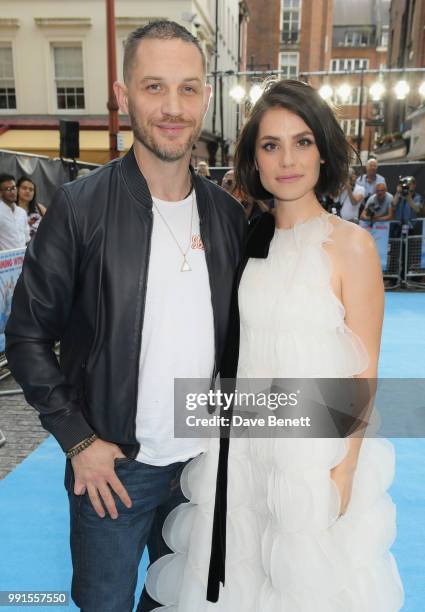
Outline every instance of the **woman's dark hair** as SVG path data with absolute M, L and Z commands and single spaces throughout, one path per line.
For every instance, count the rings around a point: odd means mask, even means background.
M 320 175 L 315 189 L 316 195 L 321 196 L 334 193 L 347 181 L 352 150 L 330 106 L 319 94 L 314 88 L 300 81 L 292 80 L 281 80 L 268 83 L 261 97 L 254 106 L 248 119 L 243 128 L 237 144 L 235 155 L 235 169 L 236 183 L 239 189 L 258 200 L 265 200 L 274 197 L 263 186 L 255 166 L 256 141 L 261 120 L 266 111 L 273 108 L 284 108 L 299 116 L 306 123 L 313 133 L 321 158 L 326 163 L 320 164 Z
M 17 182 L 17 202 L 19 205 L 19 188 L 24 182 L 28 182 L 32 184 L 34 188 L 34 194 L 32 200 L 29 202 L 28 207 L 28 214 L 31 214 L 39 212 L 37 206 L 36 190 L 36 186 L 33 180 L 26 176 L 21 176 Z

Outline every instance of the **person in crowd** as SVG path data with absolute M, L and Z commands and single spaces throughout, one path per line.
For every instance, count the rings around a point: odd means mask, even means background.
M 37 231 L 40 223 L 46 212 L 46 208 L 41 203 L 37 201 L 36 188 L 34 181 L 26 176 L 22 176 L 17 183 L 17 205 L 26 211 L 29 227 L 30 237 L 33 237 Z
M 214 442 L 196 464 L 189 464 L 185 477 L 190 503 L 181 504 L 166 523 L 166 538 L 178 550 L 149 569 L 147 583 L 166 609 L 184 612 L 284 612 L 339 612 L 350 611 L 398 612 L 403 604 L 403 591 L 395 561 L 389 550 L 395 533 L 395 510 L 386 490 L 394 474 L 394 458 L 389 442 L 354 434 L 323 438 L 322 419 L 319 415 L 308 435 L 294 429 L 287 438 L 277 424 L 268 430 L 251 424 L 230 438 L 228 459 L 226 581 L 220 588 L 218 603 L 213 608 L 205 602 L 206 568 L 213 511 L 209 489 L 214 481 Z M 241 190 L 255 199 L 275 198 L 275 215 L 265 213 L 251 225 L 229 332 L 233 347 L 239 339 L 238 390 L 253 389 L 296 390 L 301 378 L 320 384 L 320 379 L 362 379 L 356 387 L 366 389 L 377 374 L 384 305 L 384 293 L 381 266 L 373 237 L 363 228 L 323 211 L 317 195 L 335 191 L 346 182 L 351 152 L 343 132 L 330 107 L 313 88 L 298 80 L 273 81 L 254 106 L 241 132 L 235 155 L 236 183 Z M 310 414 L 316 413 L 324 397 L 334 397 L 333 412 L 340 410 L 346 394 L 335 380 L 321 389 L 340 388 L 338 395 L 319 394 Z M 303 392 L 299 393 L 293 415 L 304 415 Z M 233 414 L 245 415 L 246 407 L 238 403 Z M 268 408 L 260 416 L 256 405 L 251 414 L 268 419 Z M 338 431 L 331 417 L 329 431 Z
M 211 180 L 211 175 L 209 167 L 207 162 L 205 161 L 199 161 L 197 165 L 197 169 L 196 170 L 198 175 L 202 176 L 210 180 Z
M 425 212 L 424 207 L 424 202 L 422 197 L 416 190 L 416 181 L 413 176 L 401 177 L 397 186 L 396 193 L 393 199 L 392 204 L 393 218 L 404 224 L 415 218 L 424 216 Z
M 361 175 L 357 178 L 356 183 L 364 188 L 365 192 L 364 197 L 366 203 L 370 196 L 375 194 L 376 190 L 376 185 L 379 183 L 386 183 L 385 178 L 381 175 L 377 173 L 378 167 L 378 161 L 374 158 L 369 158 L 366 164 L 366 173 Z
M 362 186 L 356 183 L 357 175 L 354 169 L 350 169 L 349 176 L 344 188 L 340 192 L 338 198 L 340 209 L 340 218 L 357 223 L 359 219 L 359 212 L 365 196 L 365 188 Z
M 360 218 L 364 221 L 369 221 L 371 224 L 376 221 L 391 221 L 394 217 L 394 212 L 392 207 L 393 197 L 387 190 L 386 182 L 377 182 L 376 187 L 375 194 L 369 197 Z
M 229 170 L 223 175 L 223 176 L 221 184 L 221 187 L 227 191 L 228 193 L 233 194 L 236 188 L 235 177 L 234 169 L 233 168 Z
M 30 232 L 26 212 L 16 204 L 17 198 L 17 189 L 14 176 L 9 174 L 4 173 L 0 175 L 0 250 L 6 250 L 22 248 L 26 246 L 30 239 Z
M 206 79 L 206 60 L 198 40 L 184 27 L 173 21 L 159 20 L 133 31 L 127 39 L 124 52 L 123 81 L 113 84 L 120 110 L 129 115 L 135 143 L 125 156 L 94 171 L 87 176 L 60 187 L 27 251 L 22 273 L 15 291 L 11 315 L 6 328 L 6 353 L 10 369 L 24 391 L 27 401 L 39 411 L 43 426 L 56 437 L 67 457 L 65 479 L 71 513 L 72 596 L 77 606 L 85 612 L 128 612 L 133 609 L 139 564 L 146 546 L 152 563 L 168 551 L 161 532 L 167 513 L 185 499 L 179 481 L 184 466 L 205 450 L 206 439 L 174 437 L 174 378 L 204 379 L 206 393 L 218 375 L 232 377 L 237 363 L 224 357 L 230 305 L 247 224 L 241 205 L 220 187 L 191 171 L 190 162 L 193 144 L 198 141 L 212 90 Z M 136 610 L 146 612 L 158 607 L 144 589 Z M 221 560 L 225 537 L 219 531 L 212 542 L 212 555 Z M 53 350 L 56 339 L 61 341 L 61 361 L 57 360 Z M 223 475 L 218 485 L 218 501 L 224 496 L 225 481 Z M 216 579 L 221 579 L 221 561 L 215 566 Z M 222 511 L 216 513 L 217 524 L 223 525 Z

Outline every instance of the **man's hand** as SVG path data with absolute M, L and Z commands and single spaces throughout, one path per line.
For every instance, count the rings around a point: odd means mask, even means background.
M 118 514 L 112 494 L 111 489 L 116 493 L 124 505 L 129 509 L 132 505 L 131 500 L 125 488 L 117 476 L 114 469 L 114 459 L 126 457 L 117 445 L 97 439 L 86 449 L 75 456 L 71 460 L 75 478 L 74 493 L 81 496 L 87 491 L 94 509 L 101 519 L 105 517 L 104 505 L 112 518 L 116 519 Z

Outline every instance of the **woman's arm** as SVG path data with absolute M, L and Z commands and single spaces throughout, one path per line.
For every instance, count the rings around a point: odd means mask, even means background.
M 363 378 L 376 379 L 377 375 L 384 307 L 384 289 L 381 266 L 374 240 L 366 230 L 353 226 L 344 231 L 344 240 L 340 241 L 338 252 L 339 257 L 342 292 L 342 300 L 346 313 L 346 324 L 362 341 L 369 356 L 369 365 L 357 378 Z M 349 439 L 349 450 L 343 461 L 332 470 L 332 477 L 335 481 L 340 491 L 342 502 L 341 512 L 344 513 L 351 495 L 352 480 L 354 475 L 363 438 L 357 434 Z

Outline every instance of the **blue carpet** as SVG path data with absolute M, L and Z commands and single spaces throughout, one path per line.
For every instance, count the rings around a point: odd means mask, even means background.
M 69 536 L 67 499 L 63 485 L 64 458 L 54 439 L 50 437 L 20 465 L 0 483 L 0 590 L 30 590 L 69 591 L 71 567 L 68 543 Z M 396 477 L 390 492 L 397 506 L 398 537 L 393 547 L 406 592 L 405 612 L 424 612 L 425 602 L 425 439 L 394 439 L 397 457 Z M 380 377 L 423 377 L 425 360 L 425 294 L 389 293 L 386 297 L 386 305 L 380 368 Z M 139 596 L 146 565 L 146 558 L 142 560 L 137 597 Z M 49 612 L 53 607 L 37 606 L 38 610 Z M 71 601 L 69 608 L 59 609 L 77 610 Z M 8 605 L 4 609 L 13 609 Z

